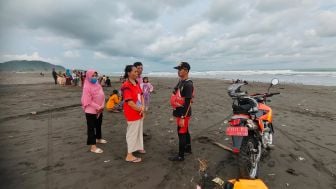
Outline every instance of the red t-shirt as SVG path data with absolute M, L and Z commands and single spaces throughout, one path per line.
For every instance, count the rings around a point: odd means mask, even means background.
M 135 121 L 141 119 L 142 117 L 139 112 L 135 110 L 128 105 L 128 101 L 130 100 L 132 101 L 139 106 L 142 106 L 141 103 L 142 90 L 141 89 L 139 85 L 139 84 L 134 85 L 129 81 L 127 80 L 121 87 L 123 94 L 124 106 L 123 104 L 124 110 L 124 114 L 126 118 L 127 121 Z

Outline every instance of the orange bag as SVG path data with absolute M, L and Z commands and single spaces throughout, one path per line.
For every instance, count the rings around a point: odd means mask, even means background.
M 170 99 L 170 103 L 172 107 L 174 110 L 179 107 L 183 107 L 183 106 L 185 102 L 185 98 L 181 96 L 181 92 L 179 88 L 177 88 L 176 92 L 171 95 Z M 195 95 L 194 88 L 192 90 L 192 96 L 191 103 L 193 103 L 193 100 Z M 183 89 L 183 85 L 181 89 L 182 91 Z M 187 81 L 192 81 L 188 79 Z
M 181 96 L 180 90 L 178 88 L 175 94 L 174 92 L 173 94 L 172 94 L 170 99 L 170 103 L 173 109 L 176 109 L 178 107 L 183 107 L 184 103 L 185 103 L 185 99 L 182 97 Z

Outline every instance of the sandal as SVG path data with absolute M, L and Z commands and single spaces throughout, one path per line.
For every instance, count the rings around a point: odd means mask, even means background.
M 146 151 L 144 150 L 138 150 L 137 152 L 141 154 L 146 154 Z
M 96 150 L 90 150 L 91 152 L 99 154 L 103 153 L 103 150 L 99 148 L 94 149 Z
M 126 162 L 133 163 L 139 163 L 143 160 L 140 158 L 136 157 L 135 159 L 131 160 L 126 160 Z
M 96 142 L 102 144 L 106 144 L 107 142 L 107 141 L 103 139 L 100 139 L 96 140 Z

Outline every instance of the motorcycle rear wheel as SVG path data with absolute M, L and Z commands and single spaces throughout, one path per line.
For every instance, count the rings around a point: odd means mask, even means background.
M 238 159 L 240 175 L 242 178 L 249 178 L 253 179 L 258 177 L 259 159 L 260 161 L 261 153 L 261 145 L 259 141 L 255 138 L 254 137 L 249 135 L 250 136 L 245 137 L 243 140 L 238 157 Z

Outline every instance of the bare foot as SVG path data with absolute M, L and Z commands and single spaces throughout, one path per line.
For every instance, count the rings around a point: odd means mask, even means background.
M 128 153 L 125 159 L 126 162 L 138 163 L 142 161 L 142 159 L 134 156 L 132 153 Z

